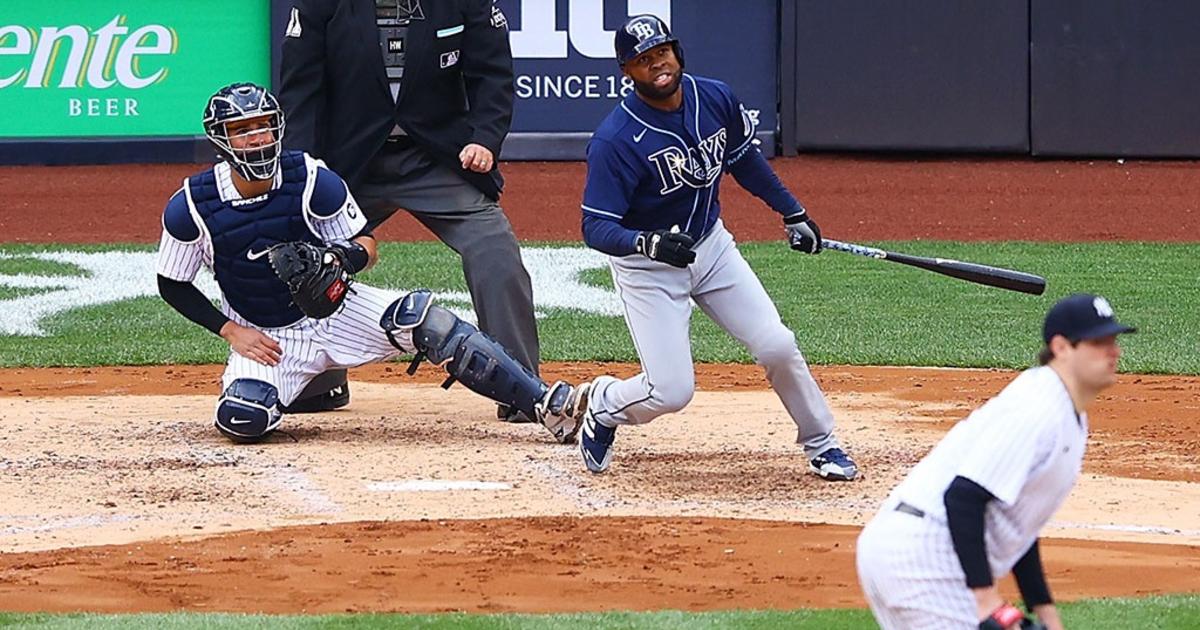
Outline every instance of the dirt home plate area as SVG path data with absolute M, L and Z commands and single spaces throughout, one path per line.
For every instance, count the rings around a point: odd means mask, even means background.
M 410 378 L 399 363 L 352 370 L 352 404 L 334 413 L 289 416 L 282 432 L 263 445 L 228 444 L 210 425 L 221 366 L 11 369 L 0 371 L 0 609 L 15 611 L 226 611 L 288 613 L 388 611 L 532 612 L 675 609 L 694 610 L 864 606 L 853 566 L 855 535 L 888 491 L 951 425 L 1011 381 L 1012 371 L 815 366 L 838 420 L 838 432 L 864 471 L 857 482 L 833 484 L 809 475 L 790 420 L 756 365 L 699 365 L 695 400 L 685 411 L 619 434 L 610 474 L 588 475 L 574 446 L 557 445 L 541 427 L 494 421 L 494 406 L 459 386 L 443 392 L 437 371 L 428 367 Z M 1193 163 L 857 160 L 835 157 L 808 157 L 775 161 L 784 181 L 805 200 L 829 236 L 859 241 L 876 239 L 1184 241 L 1200 233 L 1194 201 L 1200 178 Z M 1095 407 L 1083 476 L 1047 532 L 1042 556 L 1059 599 L 1197 591 L 1200 572 L 1200 378 L 1124 374 Z M 162 204 L 194 165 L 0 169 L 0 233 L 8 243 L 156 242 Z M 507 164 L 506 209 L 523 240 L 577 241 L 582 164 Z M 780 239 L 779 219 L 732 185 L 725 198 L 728 225 L 740 240 Z M 551 362 L 542 375 L 580 381 L 602 373 L 633 374 L 636 365 Z M 407 216 L 381 230 L 384 241 L 430 238 Z

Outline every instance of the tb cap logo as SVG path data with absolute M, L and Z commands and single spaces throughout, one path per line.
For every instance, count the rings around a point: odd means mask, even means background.
M 626 31 L 641 41 L 660 35 L 654 21 L 649 19 L 639 19 L 631 22 L 626 26 Z

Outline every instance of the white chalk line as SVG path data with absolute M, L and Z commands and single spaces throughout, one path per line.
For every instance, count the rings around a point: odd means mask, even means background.
M 501 491 L 510 490 L 514 487 L 510 483 L 469 480 L 440 480 L 412 479 L 394 481 L 372 482 L 367 484 L 367 489 L 376 492 L 435 492 L 458 491 Z

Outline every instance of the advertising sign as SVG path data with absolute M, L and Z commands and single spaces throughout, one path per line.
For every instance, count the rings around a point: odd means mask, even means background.
M 507 18 L 515 66 L 516 102 L 512 132 L 591 132 L 632 87 L 616 63 L 613 42 L 615 29 L 631 15 L 653 13 L 668 23 L 683 46 L 687 71 L 723 80 L 731 85 L 748 109 L 759 111 L 760 130 L 776 129 L 778 8 L 773 0 L 747 0 L 743 2 L 680 0 L 496 0 Z
M 207 97 L 223 85 L 236 81 L 268 82 L 270 67 L 269 0 L 115 0 L 100 2 L 80 0 L 4 0 L 0 21 L 0 138 L 31 138 L 202 135 L 200 119 Z

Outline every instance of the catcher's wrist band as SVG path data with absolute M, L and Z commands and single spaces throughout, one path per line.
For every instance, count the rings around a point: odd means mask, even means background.
M 351 242 L 349 246 L 339 245 L 332 246 L 342 253 L 340 257 L 344 267 L 347 271 L 353 274 L 362 271 L 367 265 L 369 261 L 369 255 L 366 249 L 360 244 L 356 242 Z

